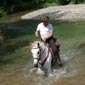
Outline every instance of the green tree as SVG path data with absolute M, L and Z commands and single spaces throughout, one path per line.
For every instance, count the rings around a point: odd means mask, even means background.
M 4 16 L 4 15 L 13 13 L 27 10 L 33 10 L 36 9 L 34 10 L 38 9 L 49 6 L 58 5 L 63 5 L 72 4 L 76 4 L 85 3 L 85 0 L 0 0 L 0 16 Z
M 85 0 L 68 0 L 71 2 L 69 3 L 77 4 L 84 3 L 85 1 Z

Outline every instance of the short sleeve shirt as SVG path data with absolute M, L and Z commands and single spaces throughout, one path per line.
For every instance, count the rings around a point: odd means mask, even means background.
M 40 32 L 40 35 L 42 39 L 48 37 L 49 33 L 53 31 L 53 27 L 52 24 L 48 23 L 48 25 L 46 26 L 43 25 L 43 23 L 40 23 L 39 25 L 38 23 L 37 30 L 38 31 Z

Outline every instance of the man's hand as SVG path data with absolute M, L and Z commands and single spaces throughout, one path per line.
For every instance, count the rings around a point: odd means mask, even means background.
M 39 37 L 39 35 L 37 34 L 34 36 Z
M 44 43 L 47 39 L 48 39 L 53 36 L 53 32 L 50 32 L 48 36 L 48 37 L 43 38 Z
M 41 39 L 45 42 L 47 38 L 46 38 Z
M 35 36 L 38 37 L 39 37 L 39 31 L 36 30 L 35 32 Z

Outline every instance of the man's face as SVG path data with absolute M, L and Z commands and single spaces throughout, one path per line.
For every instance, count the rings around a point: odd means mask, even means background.
M 43 20 L 44 27 L 45 26 L 49 25 L 48 24 L 48 20 Z

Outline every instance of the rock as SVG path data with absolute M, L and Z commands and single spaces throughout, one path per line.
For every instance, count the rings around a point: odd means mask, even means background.
M 40 20 L 44 17 L 42 16 L 49 16 L 51 20 L 68 20 L 72 21 L 77 20 L 85 20 L 85 5 L 83 4 L 80 4 L 76 5 L 71 5 L 57 6 L 49 7 L 45 8 L 32 12 L 26 14 L 22 16 L 21 15 L 21 19 L 27 19 Z

